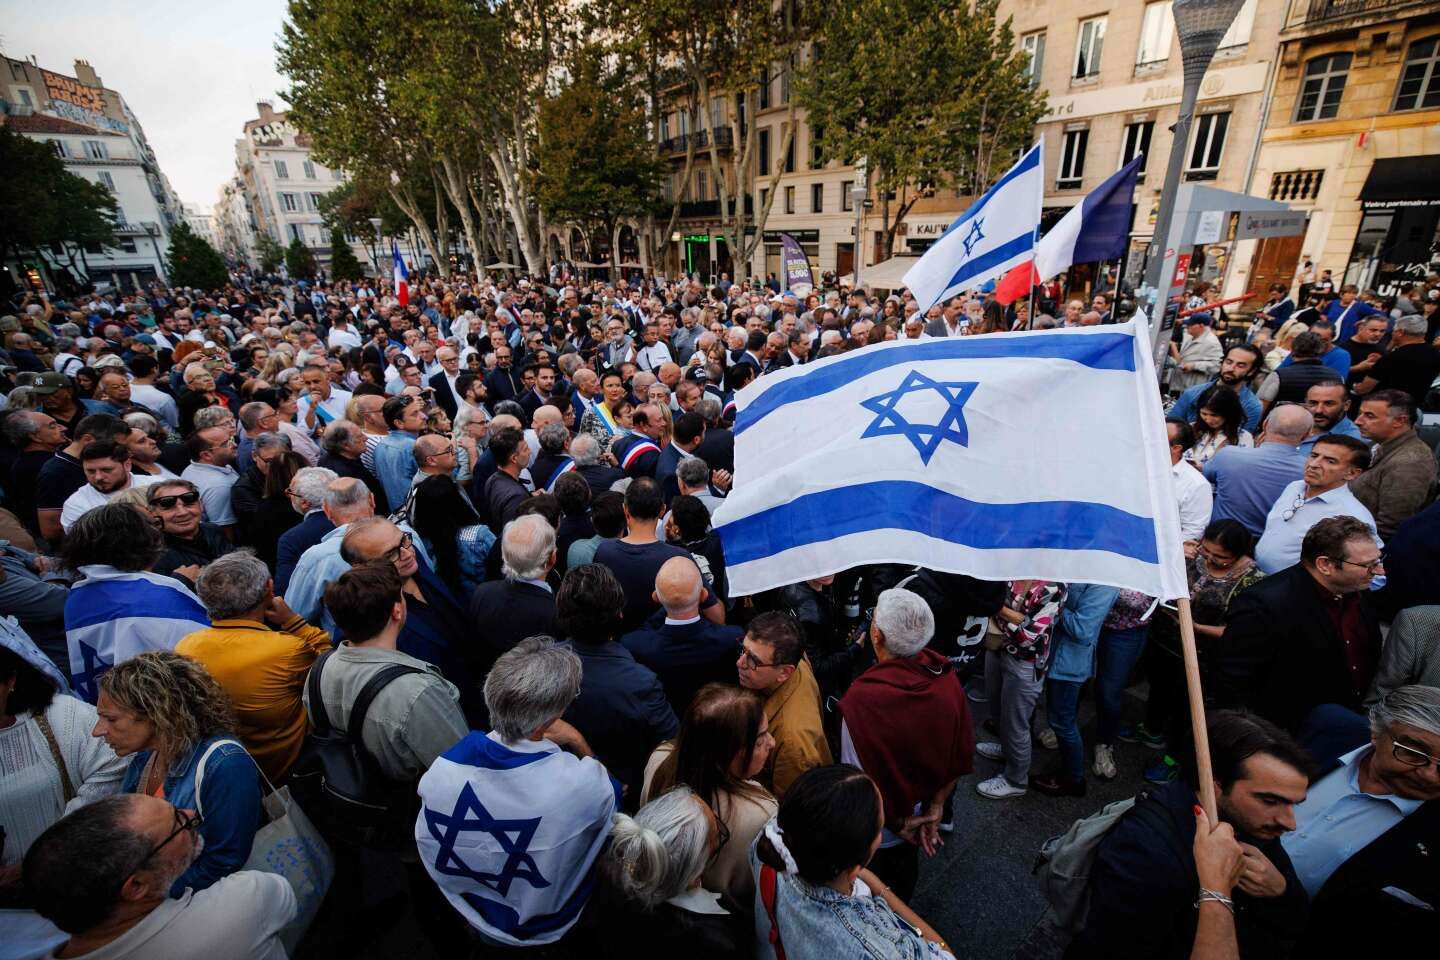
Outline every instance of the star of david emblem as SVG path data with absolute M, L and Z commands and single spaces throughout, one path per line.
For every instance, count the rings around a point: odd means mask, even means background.
M 470 783 L 466 783 L 461 790 L 454 809 L 448 816 L 426 807 L 424 813 L 427 826 L 440 848 L 436 856 L 435 869 L 441 874 L 467 878 L 494 890 L 502 897 L 507 896 L 512 882 L 521 879 L 537 889 L 550 886 L 527 851 L 542 818 L 505 820 L 493 818 L 477 798 Z M 460 834 L 472 831 L 491 835 L 508 856 L 499 873 L 482 873 L 470 867 L 455 850 L 455 843 Z
M 971 222 L 971 226 L 969 231 L 962 241 L 965 249 L 965 257 L 970 257 L 973 249 L 985 236 L 981 230 L 983 223 L 983 218 L 977 218 Z
M 81 641 L 77 641 L 82 661 L 82 669 L 71 676 L 72 685 L 87 702 L 94 703 L 98 696 L 96 680 L 113 665 L 101 658 L 97 650 Z
M 968 447 L 968 430 L 963 414 L 963 406 L 977 387 L 978 382 L 939 382 L 912 369 L 896 389 L 861 401 L 861 405 L 878 415 L 862 434 L 861 438 L 897 435 L 904 436 L 914 445 L 922 460 L 927 465 L 942 442 L 947 440 Z M 948 408 L 935 424 L 912 424 L 898 411 L 899 402 L 909 394 L 933 390 L 945 400 Z

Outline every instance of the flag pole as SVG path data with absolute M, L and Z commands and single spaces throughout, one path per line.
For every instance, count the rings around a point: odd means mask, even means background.
M 1176 598 L 1187 692 L 1192 729 L 1197 780 L 1201 805 L 1212 823 L 1218 823 L 1217 804 L 1208 739 L 1194 627 L 1189 598 Z

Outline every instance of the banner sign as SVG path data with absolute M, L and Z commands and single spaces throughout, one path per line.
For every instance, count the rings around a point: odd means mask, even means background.
M 808 258 L 798 241 L 788 233 L 782 233 L 780 237 L 782 246 L 782 253 L 787 288 L 800 296 L 806 296 L 814 287 L 813 275 Z

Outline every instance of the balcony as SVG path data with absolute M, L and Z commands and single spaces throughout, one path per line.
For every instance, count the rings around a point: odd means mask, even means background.
M 1314 201 L 1318 198 L 1323 177 L 1325 171 L 1317 169 L 1273 173 L 1269 199 L 1284 202 Z
M 1354 17 L 1372 13 L 1380 13 L 1414 4 L 1416 0 L 1308 0 L 1308 4 L 1300 9 L 1299 24 L 1311 24 Z
M 722 149 L 728 149 L 733 146 L 733 130 L 729 127 L 722 127 L 712 131 L 704 130 L 669 138 L 660 143 L 661 154 L 674 157 L 683 155 L 687 152 L 692 141 L 696 150 L 708 149 L 713 134 L 715 144 Z

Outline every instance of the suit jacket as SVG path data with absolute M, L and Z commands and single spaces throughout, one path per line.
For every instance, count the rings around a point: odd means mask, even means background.
M 320 458 L 317 465 L 332 470 L 340 477 L 357 479 L 364 483 L 372 494 L 375 502 L 375 515 L 384 516 L 390 514 L 390 509 L 383 486 L 371 471 L 367 470 L 360 458 L 351 459 L 335 454 L 326 454 Z
M 473 676 L 483 677 L 497 657 L 511 649 L 522 640 L 535 635 L 557 636 L 555 594 L 536 585 L 505 579 L 485 582 L 476 587 L 468 602 L 467 610 L 477 638 L 472 640 L 466 651 Z
M 656 462 L 654 478 L 661 487 L 663 496 L 667 504 L 679 494 L 678 480 L 675 473 L 679 464 L 687 455 L 672 443 L 662 450 Z
M 336 527 L 322 511 L 317 509 L 307 514 L 302 521 L 282 534 L 278 540 L 274 584 L 274 591 L 277 596 L 283 596 L 300 557 L 307 549 L 319 543 L 321 539 Z
M 498 367 L 485 378 L 485 385 L 487 390 L 488 404 L 493 408 L 494 404 L 503 401 L 516 399 L 523 388 L 522 380 L 520 371 L 513 367 L 503 369 Z
M 659 677 L 667 699 L 677 715 L 683 715 L 700 688 L 710 682 L 733 683 L 744 630 L 740 627 L 716 625 L 702 618 L 687 624 L 667 624 L 663 610 L 648 620 L 644 627 L 623 636 L 620 642 L 638 662 L 651 669 Z
M 1431 499 L 1437 475 L 1436 458 L 1430 447 L 1412 430 L 1405 434 L 1380 444 L 1371 467 L 1350 483 L 1350 490 L 1375 518 L 1377 531 L 1381 538 L 1388 541 L 1400 523 L 1419 513 Z
M 1440 604 L 1440 545 L 1440 502 L 1436 502 L 1400 525 L 1394 537 L 1386 541 L 1387 584 L 1374 595 L 1382 619 L 1392 619 L 1399 610 L 1412 606 Z
M 626 477 L 625 473 L 617 468 L 611 467 L 603 462 L 576 467 L 576 471 L 584 478 L 591 488 L 592 497 L 609 490 L 614 483 Z
M 931 337 L 945 338 L 952 336 L 947 326 L 943 317 L 939 317 L 932 320 L 927 321 L 923 331 Z M 957 324 L 957 328 L 954 336 L 959 336 L 959 328 Z
M 1324 704 L 1338 704 L 1357 711 L 1362 703 L 1348 670 L 1340 638 L 1311 575 L 1298 563 L 1236 593 L 1228 608 L 1224 635 L 1208 646 L 1207 668 L 1214 678 L 1207 686 L 1222 707 L 1245 706 L 1292 732 L 1297 732 L 1312 708 Z M 1367 604 L 1362 603 L 1359 614 L 1370 642 L 1377 651 L 1381 648 L 1378 622 Z
M 1385 641 L 1371 691 L 1366 700 L 1367 706 L 1398 687 L 1413 684 L 1440 687 L 1440 605 L 1423 605 L 1401 610 L 1395 617 Z
M 734 437 L 731 430 L 723 427 L 712 427 L 708 425 L 705 434 L 694 454 L 706 462 L 712 470 L 724 470 L 733 473 L 734 467 Z
M 452 421 L 457 414 L 458 408 L 457 400 L 444 373 L 442 372 L 431 377 L 428 382 L 430 387 L 434 390 L 435 402 L 443 409 Z

